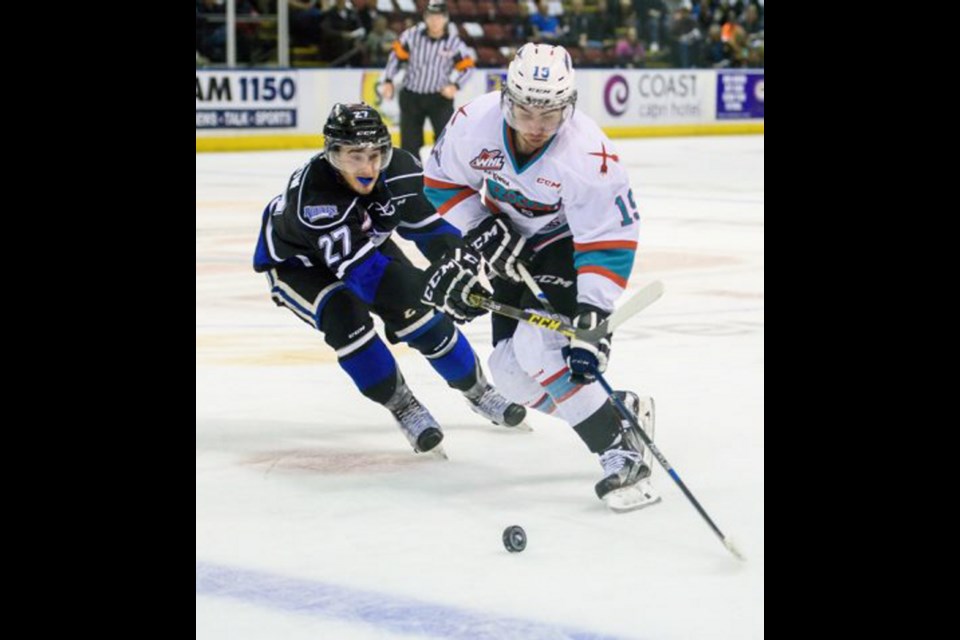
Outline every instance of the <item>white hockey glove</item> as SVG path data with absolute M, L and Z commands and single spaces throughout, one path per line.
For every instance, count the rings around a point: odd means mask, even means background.
M 457 248 L 446 254 L 437 262 L 431 265 L 426 271 L 426 285 L 421 296 L 421 302 L 434 307 L 450 316 L 457 322 L 467 322 L 487 312 L 487 310 L 470 304 L 468 296 L 474 293 L 489 297 L 490 293 L 482 285 L 477 276 L 481 261 L 478 255 L 466 248 Z
M 612 334 L 608 333 L 599 337 L 588 336 L 587 332 L 594 330 L 610 313 L 590 307 L 585 307 L 574 319 L 573 325 L 577 330 L 569 345 L 562 350 L 571 374 L 569 379 L 576 384 L 590 384 L 596 380 L 596 375 L 605 371 L 608 363 L 611 345 Z
M 525 246 L 525 239 L 510 224 L 504 217 L 488 217 L 480 225 L 469 232 L 464 239 L 466 243 L 483 256 L 494 275 L 516 282 L 522 282 L 522 278 L 516 268 L 516 264 Z

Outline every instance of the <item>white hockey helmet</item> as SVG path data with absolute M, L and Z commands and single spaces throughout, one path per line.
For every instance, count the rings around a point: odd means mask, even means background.
M 514 129 L 518 129 L 515 116 L 514 107 L 519 106 L 540 111 L 561 110 L 561 117 L 557 128 L 572 116 L 576 104 L 577 92 L 574 86 L 574 69 L 570 55 L 562 46 L 528 43 L 518 49 L 508 68 L 507 78 L 501 96 L 501 107 L 507 123 Z

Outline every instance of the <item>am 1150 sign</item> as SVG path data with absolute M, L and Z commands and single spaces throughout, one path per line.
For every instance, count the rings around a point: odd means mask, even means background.
M 232 74 L 220 76 L 212 75 L 196 75 L 196 102 L 209 102 L 213 101 L 222 102 L 270 102 L 276 100 L 290 101 L 296 96 L 296 83 L 293 78 L 256 75 L 242 75 Z

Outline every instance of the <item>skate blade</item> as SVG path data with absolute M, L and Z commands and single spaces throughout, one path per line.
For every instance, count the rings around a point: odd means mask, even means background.
M 438 444 L 438 445 L 423 455 L 431 456 L 432 457 L 443 460 L 450 460 L 444 449 L 442 444 Z
M 608 508 L 617 513 L 623 513 L 638 510 L 656 504 L 661 501 L 661 497 L 646 480 L 642 480 L 632 486 L 612 491 L 605 495 L 603 499 Z

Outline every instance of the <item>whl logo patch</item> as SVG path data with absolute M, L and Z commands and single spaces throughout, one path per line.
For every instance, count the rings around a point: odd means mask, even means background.
M 494 171 L 501 170 L 505 163 L 505 157 L 500 149 L 491 150 L 483 149 L 480 154 L 472 159 L 469 164 L 471 168 L 484 171 Z

